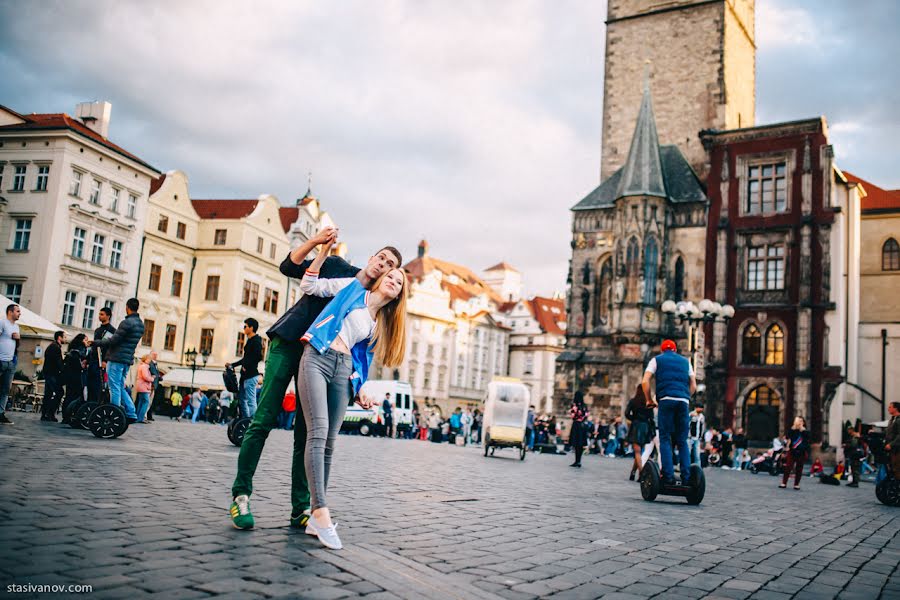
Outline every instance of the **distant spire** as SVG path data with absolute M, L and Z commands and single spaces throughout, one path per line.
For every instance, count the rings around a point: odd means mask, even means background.
M 308 197 L 312 197 L 311 191 L 312 171 L 308 172 L 308 189 L 306 195 Z
M 627 160 L 622 169 L 622 173 L 616 195 L 616 199 L 627 196 L 644 195 L 666 197 L 659 147 L 659 143 L 649 84 L 650 62 L 645 63 L 643 78 L 643 95 Z

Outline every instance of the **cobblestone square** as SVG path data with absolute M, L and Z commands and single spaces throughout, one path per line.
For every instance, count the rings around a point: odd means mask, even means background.
M 0 429 L 0 495 L 4 512 L 0 536 L 0 579 L 5 594 L 11 584 L 93 585 L 89 598 L 293 597 L 298 598 L 480 598 L 737 599 L 900 598 L 900 512 L 877 503 L 871 483 L 857 489 L 827 487 L 807 478 L 801 491 L 778 489 L 772 476 L 707 469 L 707 498 L 696 508 L 677 498 L 663 498 L 651 504 L 642 501 L 637 484 L 627 481 L 628 461 L 588 456 L 581 470 L 567 468 L 572 457 L 529 455 L 523 463 L 512 450 L 498 451 L 495 458 L 484 458 L 479 448 L 460 448 L 423 442 L 340 436 L 329 497 L 346 548 L 340 552 L 323 550 L 317 540 L 288 528 L 291 433 L 273 431 L 256 477 L 252 506 L 258 527 L 249 533 L 232 529 L 227 512 L 238 450 L 227 441 L 224 427 L 158 419 L 152 425 L 133 425 L 120 440 L 102 440 L 58 424 L 40 423 L 34 414 L 12 413 L 15 425 Z M 14 595 L 47 598 L 53 594 Z

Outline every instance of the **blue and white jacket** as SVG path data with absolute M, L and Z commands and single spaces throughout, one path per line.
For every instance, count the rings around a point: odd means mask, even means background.
M 369 293 L 356 277 L 318 280 L 318 272 L 307 270 L 300 288 L 306 293 L 312 293 L 316 295 L 328 295 L 337 293 L 314 321 L 312 325 L 301 339 L 321 353 L 326 352 L 337 337 L 343 325 L 343 321 L 351 311 L 367 307 Z M 357 343 L 350 349 L 354 371 L 350 378 L 355 396 L 366 381 L 374 354 L 371 340 L 367 338 Z M 316 281 L 323 285 L 315 285 Z

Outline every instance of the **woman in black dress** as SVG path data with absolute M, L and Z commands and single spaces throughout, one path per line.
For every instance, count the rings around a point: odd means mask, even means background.
M 644 446 L 652 441 L 655 434 L 654 429 L 654 405 L 648 402 L 643 393 L 642 385 L 638 384 L 634 395 L 626 407 L 625 418 L 631 422 L 628 432 L 627 441 L 632 445 L 634 456 L 634 461 L 629 479 L 633 481 L 642 468 L 641 459 Z
M 588 411 L 581 391 L 577 391 L 574 396 L 573 404 L 570 410 L 570 416 L 572 420 L 572 424 L 569 441 L 570 446 L 574 449 L 575 455 L 575 462 L 570 465 L 572 467 L 581 468 L 581 459 L 587 440 L 585 422 L 588 416 Z

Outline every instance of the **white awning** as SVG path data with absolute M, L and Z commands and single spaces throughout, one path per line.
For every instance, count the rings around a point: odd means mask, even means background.
M 56 331 L 63 329 L 42 316 L 28 309 L 19 304 L 21 313 L 20 319 L 17 321 L 21 334 L 26 335 L 35 335 L 39 336 L 44 335 L 51 336 Z M 6 306 L 13 303 L 10 299 L 0 293 L 0 310 L 5 310 Z
M 223 371 L 217 370 L 197 369 L 193 376 L 193 387 L 211 390 L 224 390 Z M 169 387 L 191 387 L 192 381 L 192 370 L 189 368 L 174 368 L 166 372 L 162 379 L 161 385 Z

